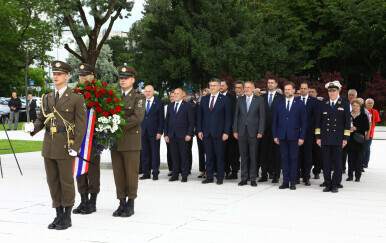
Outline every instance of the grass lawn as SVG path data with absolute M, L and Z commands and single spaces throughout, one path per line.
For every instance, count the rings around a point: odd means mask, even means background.
M 18 125 L 18 129 L 16 130 L 22 130 L 22 125 L 23 127 L 24 122 L 19 122 Z M 3 125 L 1 124 L 1 120 L 0 122 L 0 131 L 1 131 L 5 130 L 3 129 Z M 8 129 L 8 123 L 4 123 L 5 129 Z M 14 124 L 12 124 L 12 131 L 14 128 Z
M 14 149 L 15 153 L 19 153 L 30 152 L 41 151 L 42 147 L 42 141 L 35 141 L 17 140 L 11 140 L 12 145 Z M 11 154 L 12 152 L 9 143 L 7 139 L 1 139 L 0 142 L 0 149 L 5 149 L 9 148 L 9 150 L 0 150 L 0 155 L 3 154 Z

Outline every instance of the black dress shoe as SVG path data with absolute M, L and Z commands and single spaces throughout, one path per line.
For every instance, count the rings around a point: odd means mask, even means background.
M 172 173 L 168 173 L 167 177 L 168 176 L 172 176 Z
M 279 186 L 279 189 L 284 189 L 289 188 L 289 183 L 281 183 L 283 184 Z
M 217 179 L 217 180 L 216 184 L 219 185 L 223 184 L 223 179 Z
M 367 168 L 368 168 L 368 165 L 365 165 L 362 167 Z
M 332 187 L 331 192 L 333 193 L 337 193 L 338 192 L 338 188 L 336 187 Z
M 356 177 L 355 182 L 360 182 L 360 178 L 357 178 Z
M 242 186 L 247 185 L 247 181 L 240 181 L 238 184 L 238 186 Z
M 343 186 L 344 185 L 340 184 L 339 183 L 338 188 L 343 188 Z
M 349 177 L 345 180 L 348 181 L 352 181 L 353 179 L 353 177 Z
M 88 202 L 88 193 L 86 194 L 81 194 L 81 203 L 78 205 L 79 206 L 72 211 L 74 214 L 78 214 L 81 213 L 82 210 L 84 210 Z
M 228 179 L 226 180 L 231 179 L 238 179 L 238 177 L 237 173 L 232 173 L 228 175 L 228 177 L 227 175 L 225 179 Z
M 187 177 L 182 177 L 181 183 L 182 182 L 187 182 Z
M 323 192 L 330 192 L 331 190 L 331 186 L 326 186 L 323 190 Z
M 68 206 L 70 207 L 65 207 L 65 210 L 63 215 L 61 219 L 57 225 L 56 223 L 55 229 L 58 230 L 64 230 L 72 226 L 71 217 L 72 206 Z
M 203 184 L 213 183 L 214 181 L 213 177 L 212 179 L 206 178 L 206 179 L 202 181 L 202 185 Z
M 269 174 L 269 178 L 268 176 L 269 179 L 274 179 L 274 175 L 273 174 Z
M 124 199 L 120 199 L 120 203 L 119 206 L 116 211 L 114 211 L 113 215 L 114 217 L 118 217 L 121 216 L 122 213 L 126 206 L 126 198 L 122 198 Z
M 326 187 L 327 185 L 324 181 L 323 183 L 318 186 L 322 187 Z
M 85 215 L 86 214 L 90 214 L 94 212 L 96 212 L 96 204 L 97 194 L 95 193 L 91 193 L 90 196 L 90 198 L 87 204 L 86 203 L 86 207 L 81 211 L 81 214 Z
M 204 178 L 205 173 L 203 173 L 199 175 L 198 178 Z
M 278 183 L 280 181 L 276 178 L 275 177 L 272 181 L 272 183 Z
M 138 180 L 142 180 L 149 179 L 152 177 L 149 175 L 144 175 L 138 178 L 140 179 Z
M 290 190 L 296 190 L 296 184 L 292 184 L 291 182 Z
M 365 172 L 366 171 L 362 168 L 361 172 Z
M 153 175 L 153 179 L 152 177 L 153 180 L 158 180 L 158 175 Z
M 257 187 L 257 185 L 256 181 L 251 181 L 251 186 L 253 187 Z
M 48 225 L 48 229 L 55 229 L 56 226 L 60 221 L 62 217 L 64 212 L 63 211 L 63 207 L 57 207 L 56 210 L 56 216 L 54 220 L 51 224 Z
M 173 176 L 169 179 L 170 182 L 179 180 L 178 175 L 177 177 Z
M 314 175 L 314 179 L 320 179 L 320 177 L 317 173 L 317 175 Z
M 269 180 L 265 177 L 263 177 L 259 179 L 258 182 L 265 182 Z
M 309 180 L 305 181 L 304 180 L 304 184 L 307 186 L 311 186 L 311 184 Z

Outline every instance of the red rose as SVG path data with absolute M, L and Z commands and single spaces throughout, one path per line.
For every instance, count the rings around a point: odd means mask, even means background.
M 98 99 L 101 95 L 101 93 L 100 92 L 96 92 L 95 95 Z
M 99 92 L 103 94 L 107 93 L 106 92 L 104 88 L 100 88 Z
M 121 107 L 120 106 L 116 106 L 115 109 L 115 110 L 117 113 L 121 111 Z
M 106 99 L 106 101 L 109 105 L 112 101 L 112 100 L 110 97 Z
M 95 85 L 92 89 L 92 91 L 97 91 L 98 89 L 97 85 L 96 87 Z
M 92 84 L 95 84 L 95 80 L 92 80 Z
M 109 114 L 109 112 L 108 111 L 104 111 L 103 114 L 103 116 L 107 117 Z
M 78 85 L 77 83 L 76 87 L 80 87 L 79 83 Z
M 89 84 L 89 81 L 86 81 L 85 84 Z
M 119 99 L 116 97 L 114 97 L 114 101 L 115 103 L 119 103 Z
M 78 90 L 74 88 L 73 91 L 77 91 Z
M 83 93 L 81 89 L 78 89 L 77 92 L 82 94 Z
M 110 112 L 113 116 L 115 114 L 115 110 L 113 109 L 111 109 Z
M 94 105 L 96 107 L 100 107 L 100 103 L 99 102 L 95 102 Z
M 96 107 L 96 111 L 97 113 L 101 113 L 102 112 L 102 108 L 100 107 Z
M 85 90 L 90 91 L 91 90 L 91 86 L 87 86 L 86 85 Z
M 112 96 L 113 94 L 114 96 L 114 91 L 113 90 L 109 90 L 108 93 L 108 95 Z
M 91 101 L 89 102 L 88 103 L 88 107 L 92 107 L 93 106 L 93 102 Z
M 108 85 L 108 84 L 104 82 L 103 81 L 102 86 L 107 87 Z
M 85 96 L 88 100 L 89 99 L 91 98 L 91 94 L 90 93 L 86 93 Z

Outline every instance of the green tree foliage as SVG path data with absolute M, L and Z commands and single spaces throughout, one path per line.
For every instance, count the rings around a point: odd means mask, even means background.
M 105 44 L 109 45 L 112 51 L 112 58 L 113 62 L 116 67 L 123 65 L 125 63 L 131 64 L 133 62 L 131 53 L 129 52 L 127 44 L 128 40 L 127 38 L 118 36 L 112 36 L 111 38 L 107 40 Z

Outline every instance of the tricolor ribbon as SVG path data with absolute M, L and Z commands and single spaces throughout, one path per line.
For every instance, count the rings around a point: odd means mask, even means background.
M 89 163 L 86 161 L 90 161 L 92 146 L 93 136 L 95 124 L 96 116 L 93 109 L 92 108 L 88 110 L 87 117 L 87 129 L 81 146 L 81 150 L 77 157 L 74 159 L 73 172 L 73 176 L 77 178 L 77 177 L 88 172 Z

